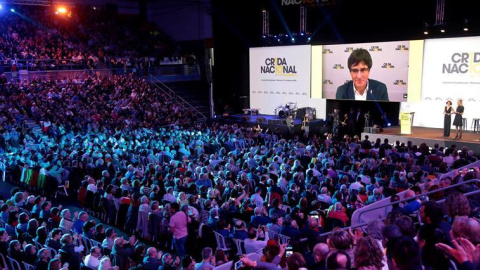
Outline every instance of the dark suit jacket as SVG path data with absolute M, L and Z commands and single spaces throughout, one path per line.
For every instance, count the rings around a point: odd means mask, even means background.
M 386 85 L 383 83 L 375 80 L 369 79 L 368 86 L 367 96 L 367 100 L 376 100 L 389 101 L 387 89 Z M 336 99 L 350 99 L 354 101 L 355 97 L 353 85 L 353 81 L 350 81 L 342 85 L 337 88 Z

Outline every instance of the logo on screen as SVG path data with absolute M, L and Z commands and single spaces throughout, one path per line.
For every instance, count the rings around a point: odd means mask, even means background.
M 460 53 L 453 53 L 451 57 L 451 63 L 444 63 L 442 69 L 442 73 L 453 74 L 465 74 L 470 73 L 480 77 L 480 52 L 464 52 Z
M 397 48 L 396 46 L 395 50 L 400 51 L 407 51 L 410 49 L 405 45 L 397 45 Z
M 323 54 L 333 54 L 333 51 L 329 49 L 324 49 L 323 52 Z
M 394 83 L 394 85 L 403 85 L 401 86 L 407 85 L 405 84 L 407 83 L 402 80 L 395 80 Z
M 371 46 L 369 50 L 370 51 L 374 52 L 377 51 L 383 51 L 381 50 L 383 49 L 378 46 Z
M 340 64 L 335 64 L 333 67 L 333 69 L 339 70 L 343 70 L 345 68 Z
M 329 84 L 327 85 L 331 85 L 334 83 L 332 81 L 327 79 L 328 80 L 323 80 L 323 84 L 325 85 Z
M 386 69 L 392 69 L 396 67 L 390 63 L 385 63 L 380 67 Z
M 355 49 L 353 47 L 345 47 L 347 48 L 343 51 L 346 52 L 350 53 Z
M 289 65 L 287 62 L 286 58 L 282 58 L 278 57 L 280 58 L 266 58 L 264 62 L 266 64 L 263 66 L 261 66 L 261 73 L 274 74 L 277 76 L 297 76 L 297 72 L 296 67 L 295 65 Z

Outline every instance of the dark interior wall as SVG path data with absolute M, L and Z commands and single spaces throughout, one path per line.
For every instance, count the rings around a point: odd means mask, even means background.
M 480 35 L 478 24 L 475 13 L 479 10 L 480 1 L 462 0 L 454 1 L 446 0 L 445 19 L 447 30 L 445 34 L 434 33 L 426 38 L 423 34 L 423 27 L 425 22 L 433 25 L 435 18 L 436 0 L 425 0 L 419 1 L 407 0 L 398 2 L 377 0 L 367 1 L 327 0 L 331 5 L 320 7 L 307 7 L 308 31 L 314 33 L 311 44 L 334 44 L 405 40 L 473 35 Z M 261 34 L 262 29 L 261 12 L 263 8 L 269 10 L 270 16 L 270 34 L 287 33 L 283 21 L 287 25 L 291 32 L 299 32 L 299 6 L 292 5 L 286 6 L 281 5 L 282 0 L 252 0 L 236 1 L 212 0 L 213 31 L 215 51 L 215 65 L 213 74 L 214 82 L 214 93 L 217 113 L 222 111 L 224 105 L 228 104 L 239 112 L 244 106 L 238 97 L 249 95 L 249 71 L 248 48 L 262 46 Z M 465 17 L 473 20 L 470 33 L 463 33 L 461 29 Z

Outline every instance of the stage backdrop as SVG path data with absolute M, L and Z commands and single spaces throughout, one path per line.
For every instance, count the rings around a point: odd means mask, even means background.
M 409 70 L 409 59 L 410 41 L 397 41 L 395 42 L 363 43 L 359 44 L 323 45 L 323 90 L 322 97 L 328 99 L 335 99 L 336 91 L 338 87 L 351 80 L 351 78 L 347 63 L 348 58 L 353 50 L 357 48 L 363 48 L 368 50 L 371 55 L 373 64 L 371 69 L 369 78 L 380 81 L 386 84 L 390 101 L 407 101 Z
M 467 119 L 468 128 L 471 129 L 472 118 L 480 118 L 480 112 L 480 37 L 466 37 L 464 38 L 432 39 L 425 41 L 422 88 L 421 102 L 413 103 L 403 104 L 403 110 L 415 111 L 414 126 L 443 128 L 443 110 L 447 100 L 452 100 L 454 109 L 456 106 L 457 99 L 462 98 L 465 109 L 463 117 Z
M 268 47 L 262 48 L 250 48 L 250 108 L 260 108 L 260 114 L 274 114 L 276 109 L 280 106 L 284 106 L 288 103 L 296 103 L 297 108 L 305 107 L 309 106 L 310 93 L 311 61 L 311 45 L 302 45 L 300 46 Z

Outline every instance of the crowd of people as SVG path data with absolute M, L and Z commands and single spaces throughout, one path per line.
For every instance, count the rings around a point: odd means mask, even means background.
M 155 90 L 149 83 L 130 75 L 101 78 L 92 76 L 85 79 L 48 81 L 41 80 L 4 82 L 0 84 L 1 122 L 0 150 L 10 181 L 19 185 L 23 190 L 13 190 L 10 198 L 4 198 L 1 208 L 0 254 L 42 269 L 109 269 L 113 265 L 120 269 L 210 269 L 232 260 L 241 261 L 244 267 L 263 269 L 352 269 L 419 269 L 423 267 L 433 269 L 471 269 L 478 264 L 479 224 L 477 220 L 480 202 L 475 196 L 466 198 L 464 194 L 478 189 L 478 185 L 470 184 L 426 196 L 419 195 L 478 177 L 478 167 L 459 172 L 455 170 L 478 160 L 468 148 L 416 145 L 354 137 L 311 134 L 308 138 L 278 134 L 275 141 L 265 131 L 239 124 L 226 125 L 219 122 L 199 123 L 194 114 Z M 395 202 L 405 198 L 409 201 L 395 205 L 384 221 L 374 220 L 361 230 L 340 229 L 350 225 L 353 212 L 385 198 Z M 84 211 L 75 213 L 59 205 L 55 197 L 58 186 L 67 186 L 67 196 L 79 202 Z M 258 253 L 259 261 L 246 256 L 237 257 L 241 254 Z M 221 235 L 226 246 L 218 246 L 215 235 Z M 243 240 L 243 249 L 237 252 L 236 240 Z M 454 177 L 438 177 L 455 169 Z M 444 207 L 434 201 L 446 198 Z M 119 237 L 120 231 L 132 237 Z M 39 125 L 25 125 L 30 120 Z M 420 215 L 421 225 L 414 222 Z
M 53 6 L 43 7 L 36 7 L 23 6 L 15 7 L 15 12 L 6 12 L 1 14 L 2 23 L 0 27 L 0 67 L 5 71 L 17 71 L 21 69 L 36 70 L 43 70 L 101 68 L 134 68 L 140 70 L 159 65 L 166 60 L 177 63 L 179 58 L 187 61 L 187 54 L 180 51 L 178 47 L 157 27 L 138 16 L 121 16 L 105 8 L 79 5 L 68 9 L 66 14 L 59 14 Z

